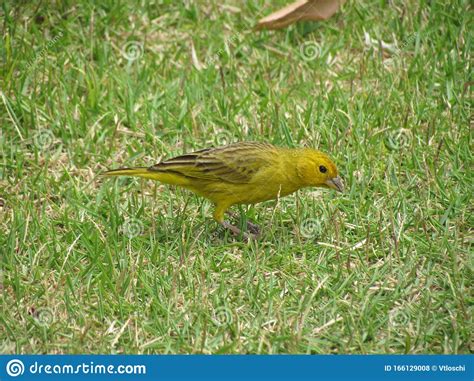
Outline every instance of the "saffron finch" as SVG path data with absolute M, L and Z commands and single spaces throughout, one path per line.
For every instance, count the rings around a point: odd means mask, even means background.
M 285 196 L 305 187 L 318 187 L 331 188 L 342 192 L 344 187 L 336 166 L 326 154 L 310 148 L 300 148 L 294 149 L 277 147 L 264 142 L 240 142 L 221 147 L 205 149 L 168 159 L 150 167 L 124 168 L 108 171 L 103 175 L 110 176 L 132 176 L 155 180 L 164 183 L 183 187 L 213 202 L 215 206 L 213 216 L 216 221 L 236 235 L 242 234 L 241 230 L 224 220 L 224 215 L 233 204 L 252 204 Z M 254 238 L 258 233 L 258 226 L 248 223 L 249 230 L 253 230 Z M 245 238 L 251 238 L 248 234 L 243 233 Z

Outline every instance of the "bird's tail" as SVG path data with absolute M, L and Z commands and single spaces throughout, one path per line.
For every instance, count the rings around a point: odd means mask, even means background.
M 101 175 L 109 177 L 112 176 L 130 176 L 137 177 L 150 178 L 154 178 L 157 176 L 153 176 L 153 172 L 149 171 L 150 170 L 146 167 L 138 167 L 134 168 L 121 168 L 105 172 Z
M 146 167 L 137 167 L 135 168 L 121 168 L 105 172 L 101 175 L 109 177 L 116 176 L 128 176 L 139 177 L 159 181 L 165 184 L 177 185 L 184 186 L 188 186 L 190 183 L 188 178 L 184 176 L 181 176 L 175 172 L 171 172 L 164 170 L 162 171 L 152 170 Z

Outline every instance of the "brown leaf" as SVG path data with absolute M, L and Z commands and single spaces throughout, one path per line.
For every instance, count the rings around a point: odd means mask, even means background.
M 299 0 L 281 9 L 260 20 L 257 25 L 257 29 L 280 29 L 298 21 L 308 21 L 325 20 L 332 16 L 346 0 Z

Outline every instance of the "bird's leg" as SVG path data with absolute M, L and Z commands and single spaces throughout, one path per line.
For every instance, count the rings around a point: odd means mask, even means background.
M 215 220 L 225 228 L 230 230 L 235 236 L 243 236 L 245 241 L 249 241 L 251 239 L 257 238 L 257 236 L 249 233 L 243 232 L 239 228 L 224 220 L 224 215 L 226 212 L 229 213 L 227 210 L 230 205 L 221 203 L 221 204 L 217 203 L 213 215 Z
M 259 236 L 260 234 L 260 229 L 258 225 L 248 220 L 247 221 L 247 229 L 251 234 L 255 236 Z M 238 216 L 234 213 L 230 211 L 226 211 L 226 214 L 230 215 L 233 218 L 237 219 Z

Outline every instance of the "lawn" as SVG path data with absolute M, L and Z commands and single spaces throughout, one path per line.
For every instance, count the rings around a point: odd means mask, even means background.
M 1 289 L 0 343 L 2 353 L 472 353 L 473 271 L 473 185 L 471 84 L 472 9 L 468 1 L 348 1 L 336 15 L 324 22 L 303 22 L 280 31 L 255 31 L 256 20 L 287 4 L 286 0 L 153 2 L 7 1 L 1 5 L 0 84 L 0 217 Z M 233 208 L 242 227 L 248 218 L 263 227 L 260 239 L 248 243 L 225 232 L 212 219 L 212 204 L 184 190 L 133 178 L 104 179 L 98 175 L 105 170 L 125 166 L 147 166 L 177 154 L 243 140 L 265 141 L 288 147 L 311 146 L 331 154 L 346 184 L 345 194 L 310 188 L 288 197 L 250 207 Z

